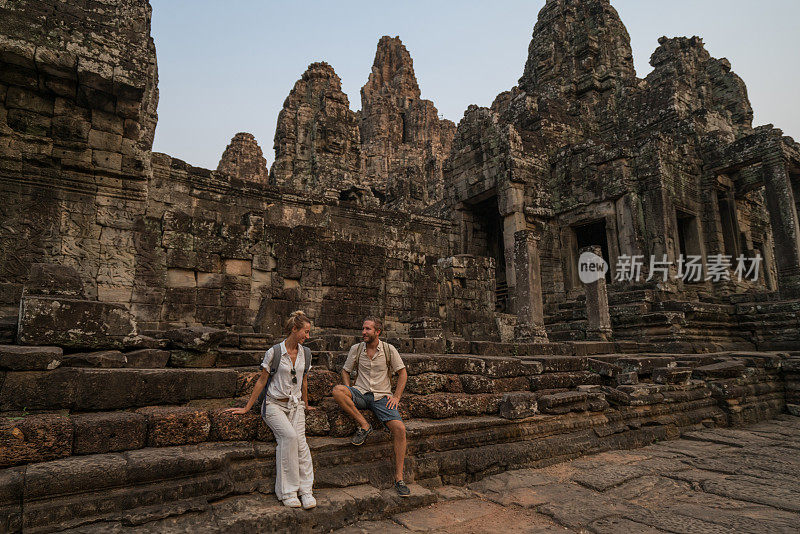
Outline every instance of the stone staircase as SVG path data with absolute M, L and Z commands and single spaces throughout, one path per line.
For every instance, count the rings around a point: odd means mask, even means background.
M 611 316 L 614 339 L 638 342 L 648 350 L 679 352 L 709 352 L 747 347 L 756 349 L 756 341 L 737 315 L 740 306 L 718 302 L 690 301 L 679 301 L 672 298 L 662 300 L 657 292 L 651 289 L 636 289 L 634 290 L 609 292 L 609 311 Z M 545 321 L 549 339 L 556 342 L 586 340 L 587 323 L 585 302 L 582 296 L 573 301 L 548 305 Z
M 407 505 L 392 498 L 389 435 L 377 431 L 362 448 L 352 447 L 347 438 L 355 428 L 329 396 L 353 336 L 329 335 L 314 340 L 314 368 L 310 371 L 309 396 L 316 409 L 307 413 L 307 432 L 315 464 L 315 487 L 330 500 L 316 512 L 303 514 L 281 508 L 272 496 L 275 441 L 256 413 L 236 417 L 221 411 L 228 406 L 243 405 L 252 387 L 262 355 L 273 341 L 254 334 L 228 334 L 222 346 L 185 358 L 185 350 L 161 348 L 64 354 L 59 347 L 0 346 L 0 531 L 47 532 L 71 528 L 87 531 L 166 528 L 173 519 L 184 526 L 193 518 L 224 530 L 329 530 L 351 520 L 378 518 L 370 503 L 396 511 Z M 706 426 L 741 424 L 771 417 L 785 409 L 784 389 L 797 383 L 785 380 L 780 369 L 789 355 L 781 353 L 647 354 L 631 343 L 572 342 L 531 345 L 412 338 L 394 341 L 399 347 L 469 349 L 468 354 L 403 353 L 410 377 L 401 406 L 408 430 L 407 480 L 422 486 L 414 490 L 417 506 L 435 497 L 427 488 L 466 483 L 509 469 L 545 465 L 604 450 L 637 447 Z M 208 367 L 174 367 L 170 365 L 203 365 Z

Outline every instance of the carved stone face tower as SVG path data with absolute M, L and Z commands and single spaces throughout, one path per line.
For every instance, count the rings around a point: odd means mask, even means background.
M 361 156 L 357 117 L 350 109 L 347 95 L 341 91 L 341 80 L 328 63 L 312 63 L 289 94 L 279 115 L 275 138 L 275 162 L 272 168 L 272 180 L 276 185 L 290 187 L 297 190 L 337 196 L 339 191 L 360 183 Z
M 455 126 L 451 121 L 439 119 L 437 110 L 432 101 L 421 99 L 421 93 L 414 72 L 412 58 L 400 39 L 384 36 L 379 41 L 373 66 L 367 83 L 361 90 L 362 109 L 360 122 L 362 150 L 365 161 L 365 182 L 384 198 L 386 205 L 395 209 L 419 211 L 441 200 L 443 193 L 443 163 L 449 152 Z
M 629 35 L 618 14 L 608 0 L 549 0 L 541 11 L 534 30 L 523 75 L 519 81 L 519 87 L 525 92 L 551 98 L 574 98 L 593 88 L 608 88 L 633 84 L 636 79 Z
M 263 155 L 262 151 L 255 138 L 252 134 L 242 132 L 235 135 L 224 152 L 218 165 L 217 172 L 231 178 L 264 184 L 268 183 L 269 177 L 266 160 Z

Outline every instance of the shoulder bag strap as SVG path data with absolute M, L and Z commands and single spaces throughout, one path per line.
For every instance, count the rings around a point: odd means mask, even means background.
M 382 342 L 384 346 L 384 351 L 386 360 L 387 368 L 387 372 L 389 376 L 391 380 L 392 373 L 391 354 L 389 350 L 389 346 L 387 342 Z
M 277 344 L 268 350 L 272 351 L 272 359 L 269 368 L 269 376 L 264 388 L 259 396 L 258 404 L 261 408 L 262 415 L 263 417 L 266 400 L 267 391 L 272 380 L 279 366 L 282 354 L 280 348 L 280 344 Z
M 305 377 L 309 370 L 311 365 L 311 361 L 312 357 L 310 348 L 303 346 L 304 356 L 304 377 Z

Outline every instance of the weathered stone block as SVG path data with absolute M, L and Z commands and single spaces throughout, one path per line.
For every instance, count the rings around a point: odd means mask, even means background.
M 249 397 L 253 390 L 256 382 L 263 372 L 259 371 L 241 371 L 237 373 L 237 386 L 235 395 L 238 397 Z
M 530 392 L 516 392 L 512 393 L 506 393 L 502 398 L 499 409 L 499 416 L 508 419 L 520 419 L 533 416 L 538 412 L 537 394 Z
M 616 360 L 615 364 L 621 367 L 626 372 L 634 371 L 643 376 L 649 376 L 653 369 L 659 367 L 675 367 L 674 357 L 646 356 L 640 357 L 624 357 Z
M 327 435 L 331 430 L 327 415 L 321 408 L 310 410 L 306 410 L 305 414 L 306 432 L 309 435 L 317 435 L 315 436 Z
M 215 366 L 217 360 L 218 354 L 216 350 L 212 350 L 201 352 L 190 350 L 172 350 L 167 364 L 171 367 L 186 368 L 210 368 Z
M 242 415 L 238 415 L 226 412 L 220 409 L 209 412 L 211 424 L 210 440 L 233 441 L 250 440 L 255 439 L 261 420 L 260 414 L 250 412 Z
M 31 410 L 68 409 L 76 411 L 111 410 L 159 404 L 177 404 L 200 398 L 228 398 L 236 395 L 237 371 L 221 369 L 106 369 L 59 368 L 52 371 L 40 372 L 8 372 L 0 390 L 0 411 L 21 410 L 26 407 Z
M 56 264 L 42 263 L 36 263 L 31 265 L 25 288 L 25 294 L 31 296 L 60 296 L 78 299 L 84 299 L 84 284 L 78 272 L 73 268 Z
M 241 334 L 240 337 L 238 347 L 244 350 L 261 350 L 263 356 L 263 352 L 267 350 L 277 343 L 279 343 L 283 338 L 277 338 L 271 335 L 253 334 Z
M 623 372 L 622 367 L 611 363 L 591 358 L 587 359 L 588 370 L 604 377 L 612 378 Z
M 197 287 L 202 288 L 218 289 L 222 287 L 223 275 L 218 273 L 196 272 Z
M 127 358 L 119 351 L 98 351 L 100 352 L 82 353 L 75 353 L 62 356 L 62 367 L 83 367 L 106 368 L 119 368 L 127 366 Z
M 741 376 L 745 370 L 745 367 L 743 363 L 738 361 L 725 361 L 719 363 L 696 367 L 692 370 L 692 378 L 702 379 L 727 378 Z
M 142 408 L 135 411 L 146 417 L 148 429 L 147 446 L 158 447 L 204 442 L 208 439 L 211 428 L 211 424 L 207 411 L 184 407 L 165 407 L 155 406 Z
M 574 411 L 586 411 L 589 407 L 588 405 L 589 395 L 585 392 L 572 391 L 568 392 L 558 393 L 539 397 L 538 402 L 539 409 L 544 413 L 553 414 L 562 414 Z
M 95 129 L 90 129 L 88 136 L 88 143 L 90 147 L 101 150 L 111 152 L 120 152 L 122 141 L 122 135 Z
M 436 373 L 424 373 L 410 376 L 407 382 L 406 391 L 413 394 L 422 395 L 426 395 L 440 391 L 448 391 L 449 385 L 454 378 L 458 382 L 458 375 L 448 375 Z
M 693 369 L 681 367 L 668 368 L 654 368 L 652 371 L 652 378 L 654 382 L 661 384 L 687 384 L 691 378 Z
M 413 352 L 418 353 L 428 353 L 430 354 L 445 353 L 445 342 L 443 338 L 413 338 Z
M 477 375 L 465 374 L 459 376 L 462 387 L 464 392 L 469 394 L 488 393 L 492 393 L 496 392 L 495 384 L 493 380 L 483 375 Z
M 171 346 L 179 348 L 188 349 L 196 351 L 206 351 L 218 347 L 221 342 L 225 337 L 227 331 L 209 327 L 188 327 L 164 332 L 164 337 L 170 341 Z
M 501 394 L 470 394 L 448 393 L 438 393 L 430 395 L 408 398 L 409 409 L 413 417 L 439 419 L 467 415 L 484 415 L 497 413 L 502 398 Z
M 322 369 L 312 368 L 309 372 L 308 379 L 308 391 L 309 401 L 313 404 L 317 404 L 325 397 L 330 396 L 334 386 L 341 383 L 341 378 L 339 374 L 332 371 Z
M 530 383 L 528 377 L 522 376 L 517 377 L 503 378 L 493 380 L 495 387 L 495 391 L 499 393 L 517 391 L 529 391 L 530 387 Z
M 544 373 L 553 372 L 585 371 L 588 367 L 588 360 L 584 357 L 548 355 L 544 356 L 537 356 L 530 359 L 542 363 Z
M 626 385 L 631 385 L 638 384 L 638 373 L 634 371 L 630 372 L 622 372 L 615 375 L 612 379 L 612 381 L 615 386 Z
M 587 403 L 589 411 L 602 412 L 609 408 L 609 403 L 602 392 L 587 392 L 588 394 Z
M 48 461 L 69 456 L 72 451 L 73 429 L 72 421 L 67 416 L 45 414 L 41 415 L 30 415 L 23 417 L 8 417 L 0 418 L 0 467 L 7 467 L 27 463 Z
M 74 454 L 95 454 L 136 449 L 145 447 L 147 432 L 147 421 L 145 415 L 129 412 L 112 412 L 108 413 L 80 414 L 71 416 L 74 426 Z
M 800 373 L 800 358 L 794 357 L 790 357 L 785 360 L 782 365 L 785 372 Z
M 54 101 L 52 98 L 47 98 L 39 95 L 34 92 L 26 90 L 20 87 L 11 86 L 7 91 L 5 104 L 7 108 L 15 108 L 22 109 L 45 115 L 53 115 Z
M 119 153 L 106 151 L 97 149 L 92 149 L 92 164 L 100 168 L 117 171 L 121 171 L 122 167 L 122 154 Z
M 225 274 L 250 277 L 252 270 L 252 262 L 249 260 L 231 259 L 223 260 L 223 267 Z
M 354 420 L 342 410 L 332 398 L 322 400 L 319 410 L 327 414 L 327 418 L 330 430 L 331 437 L 340 437 L 349 436 L 355 432 L 357 426 Z
M 194 271 L 185 269 L 169 268 L 166 273 L 166 287 L 175 288 L 193 288 L 198 285 Z
M 22 345 L 54 345 L 76 349 L 117 349 L 126 347 L 137 334 L 136 324 L 131 314 L 121 305 L 81 300 L 73 300 L 54 297 L 24 297 L 21 304 L 17 340 Z
M 126 367 L 130 368 L 151 369 L 157 369 L 166 367 L 170 357 L 170 351 L 155 349 L 141 349 L 126 353 L 125 354 L 127 361 Z
M 542 375 L 532 376 L 529 377 L 531 391 L 552 389 L 573 388 L 579 385 L 584 385 L 601 384 L 602 382 L 600 375 L 586 371 L 579 372 L 556 372 L 550 373 L 546 372 Z
M 258 367 L 263 360 L 264 352 L 260 351 L 232 349 L 225 348 L 216 350 L 217 355 L 216 364 L 217 367 Z
M 446 352 L 452 354 L 468 354 L 470 351 L 470 342 L 465 340 L 456 339 L 448 338 L 446 341 Z
M 432 372 L 446 374 L 463 374 L 467 373 L 476 374 L 482 374 L 484 367 L 484 361 L 478 358 L 466 356 L 438 355 L 435 358 L 428 355 L 407 354 L 403 356 L 403 360 L 410 375 L 420 374 L 428 372 Z
M 0 369 L 5 369 L 13 371 L 40 370 L 51 370 L 57 368 L 61 363 L 63 355 L 63 350 L 59 347 L 33 347 L 10 345 L 0 345 Z
M 531 374 L 536 374 L 537 367 L 526 365 L 520 360 L 515 358 L 487 357 L 483 357 L 484 363 L 485 375 L 491 378 L 503 378 L 525 376 Z

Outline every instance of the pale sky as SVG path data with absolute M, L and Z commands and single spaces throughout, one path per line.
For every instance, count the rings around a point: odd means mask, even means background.
M 423 98 L 433 101 L 442 116 L 458 123 L 468 105 L 489 106 L 497 94 L 514 86 L 523 72 L 532 30 L 544 0 L 450 1 L 372 1 L 184 0 L 153 0 L 152 30 L 157 49 L 160 97 L 154 149 L 198 166 L 215 170 L 222 152 L 235 133 L 245 131 L 255 135 L 270 166 L 274 160 L 273 139 L 278 114 L 289 91 L 312 61 L 330 62 L 340 78 L 353 110 L 361 109 L 360 90 L 368 77 L 380 36 L 400 36 L 412 56 Z M 800 0 L 611 0 L 631 36 L 637 76 L 643 77 L 650 71 L 649 60 L 660 36 L 701 36 L 713 57 L 728 57 L 734 71 L 745 80 L 755 115 L 754 125 L 771 123 L 800 141 L 800 113 L 796 97 L 800 83 Z

